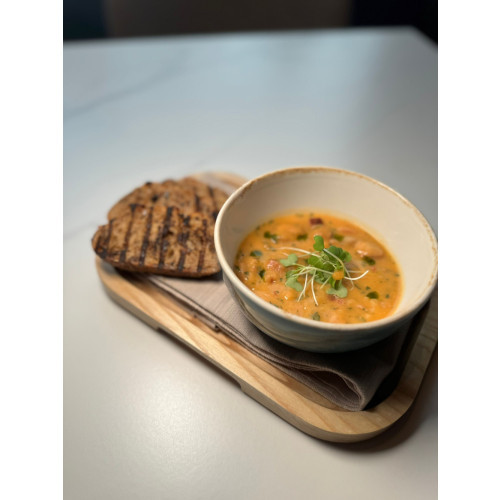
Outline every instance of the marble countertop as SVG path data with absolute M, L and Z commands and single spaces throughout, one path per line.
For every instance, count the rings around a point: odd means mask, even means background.
M 305 435 L 245 395 L 229 378 L 174 340 L 162 336 L 109 300 L 96 275 L 90 239 L 112 203 L 139 184 L 208 170 L 228 171 L 250 178 L 274 169 L 295 165 L 330 165 L 361 172 L 390 185 L 416 204 L 437 232 L 437 48 L 417 32 L 406 28 L 166 37 L 65 43 L 64 52 L 64 488 L 68 499 L 205 498 L 333 498 L 428 499 L 437 497 L 437 352 L 433 359 L 414 407 L 393 429 L 369 441 L 348 445 L 326 443 Z

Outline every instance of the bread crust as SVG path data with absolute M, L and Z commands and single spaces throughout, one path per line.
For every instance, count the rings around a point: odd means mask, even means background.
M 108 220 L 114 219 L 127 212 L 130 204 L 138 204 L 148 206 L 163 206 L 167 207 L 171 206 L 176 207 L 185 215 L 197 212 L 210 216 L 215 221 L 217 215 L 228 196 L 218 188 L 212 187 L 192 177 L 186 177 L 178 181 L 169 180 L 159 183 L 151 182 L 147 182 L 122 198 L 112 207 L 108 213 Z

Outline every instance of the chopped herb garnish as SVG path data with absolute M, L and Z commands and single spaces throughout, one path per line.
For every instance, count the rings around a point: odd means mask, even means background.
M 351 260 L 351 255 L 346 251 L 339 247 L 331 246 L 325 249 L 323 236 L 315 235 L 313 248 L 317 252 L 308 252 L 301 250 L 304 254 L 300 258 L 305 260 L 305 263 L 299 263 L 299 257 L 294 253 L 289 254 L 286 259 L 281 259 L 280 263 L 286 267 L 295 267 L 287 271 L 286 276 L 286 286 L 293 288 L 300 293 L 298 300 L 301 300 L 305 293 L 308 286 L 310 287 L 314 302 L 318 305 L 315 294 L 314 283 L 319 283 L 323 289 L 323 286 L 330 285 L 325 293 L 335 295 L 340 298 L 346 297 L 348 292 L 347 288 L 342 284 L 344 279 L 352 282 L 363 277 L 368 271 L 355 278 L 351 277 L 350 273 L 344 265 Z M 299 282 L 299 278 L 304 279 L 304 284 Z
M 237 265 L 235 265 L 235 269 L 238 273 L 239 272 L 241 271 L 239 266 Z
M 344 236 L 343 235 L 337 234 L 334 233 L 332 236 L 334 239 L 340 242 L 342 242 L 344 238 Z
M 368 298 L 373 299 L 378 299 L 379 297 L 379 296 L 378 292 L 374 291 L 373 291 L 367 294 L 367 296 Z
M 306 240 L 308 236 L 307 234 L 300 234 L 297 236 L 297 240 L 301 241 L 302 240 Z
M 255 257 L 260 257 L 262 256 L 262 252 L 259 250 L 255 250 L 251 252 L 250 251 L 250 256 Z
M 264 279 L 265 271 L 264 269 L 261 269 L 258 273 L 261 278 Z
M 370 265 L 375 265 L 375 260 L 368 256 L 364 256 L 363 258 L 363 262 L 364 261 Z
M 273 234 L 268 231 L 267 230 L 264 234 L 264 236 L 265 238 L 270 239 L 275 243 L 277 243 L 278 239 L 278 236 L 275 234 Z
M 318 321 L 320 321 L 320 316 L 318 312 L 316 312 L 312 315 L 312 319 Z
M 390 298 L 390 294 L 386 294 L 385 298 Z

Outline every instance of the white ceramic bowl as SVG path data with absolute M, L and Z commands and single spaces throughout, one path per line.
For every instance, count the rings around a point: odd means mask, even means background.
M 302 350 L 318 352 L 340 352 L 358 349 L 382 340 L 393 333 L 415 315 L 429 298 L 437 282 L 437 242 L 431 227 L 417 208 L 394 190 L 371 178 L 354 172 L 324 167 L 298 167 L 271 172 L 248 182 L 232 194 L 219 213 L 215 227 L 215 247 L 222 269 L 225 283 L 249 320 L 265 333 L 279 341 Z M 366 230 L 386 246 L 398 262 L 403 276 L 403 293 L 397 309 L 391 316 L 371 322 L 355 324 L 333 324 L 300 317 L 285 312 L 266 302 L 255 294 L 240 281 L 233 270 L 235 255 L 244 237 L 258 225 L 276 215 L 303 209 L 325 211 L 350 220 Z

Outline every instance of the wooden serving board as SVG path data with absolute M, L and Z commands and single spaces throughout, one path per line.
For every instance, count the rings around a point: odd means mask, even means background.
M 99 277 L 111 298 L 152 327 L 175 337 L 236 380 L 244 392 L 289 423 L 307 434 L 323 440 L 335 442 L 354 442 L 368 439 L 388 429 L 406 413 L 415 399 L 437 343 L 437 289 L 432 297 L 424 321 L 415 326 L 415 332 L 405 351 L 399 381 L 390 395 L 371 408 L 363 411 L 353 412 L 338 407 L 314 391 L 247 350 L 241 345 L 224 334 L 209 327 L 167 293 L 136 274 L 120 272 L 96 257 L 96 264 Z M 224 184 L 240 185 L 243 179 L 229 174 L 210 174 L 202 177 L 213 184 Z

